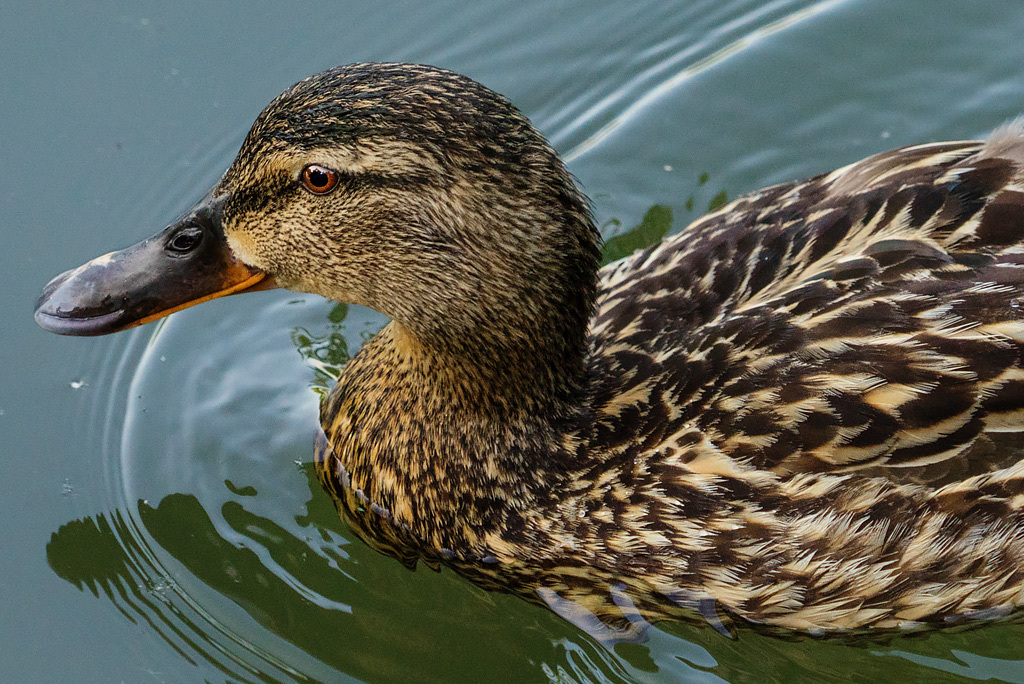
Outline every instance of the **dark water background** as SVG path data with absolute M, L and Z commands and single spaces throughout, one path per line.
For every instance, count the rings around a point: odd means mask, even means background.
M 732 640 L 708 628 L 664 624 L 644 643 L 609 648 L 543 609 L 477 588 L 449 572 L 411 571 L 356 542 L 310 474 L 318 375 L 382 324 L 380 315 L 278 291 L 217 301 L 129 333 L 101 339 L 62 339 L 37 329 L 30 316 L 37 292 L 52 274 L 156 232 L 192 203 L 227 167 L 253 118 L 273 96 L 299 78 L 335 64 L 365 60 L 423 61 L 462 71 L 510 97 L 547 133 L 593 200 L 607 237 L 634 226 L 655 204 L 653 235 L 671 218 L 674 231 L 700 214 L 724 189 L 729 197 L 764 185 L 825 171 L 884 149 L 916 142 L 977 137 L 1024 110 L 1024 4 L 1017 0 L 958 2 L 910 0 L 571 2 L 114 2 L 95 0 L 75 3 L 5 2 L 0 9 L 0 272 L 0 682 L 478 682 L 875 682 L 1024 681 L 1024 626 L 1011 624 L 861 642 L 741 635 Z

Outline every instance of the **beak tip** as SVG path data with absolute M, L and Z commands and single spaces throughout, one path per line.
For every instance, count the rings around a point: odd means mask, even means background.
M 91 311 L 75 305 L 75 301 L 62 286 L 67 283 L 72 272 L 70 271 L 56 277 L 45 286 L 36 304 L 33 318 L 39 326 L 47 331 L 62 335 L 89 336 L 106 334 L 121 329 L 119 323 L 126 313 L 123 308 L 110 310 L 109 306 Z
M 37 324 L 46 331 L 61 334 L 59 322 L 61 319 L 43 308 L 44 302 L 41 300 L 34 313 L 34 319 Z
M 119 321 L 123 318 L 125 311 L 119 310 L 97 316 L 85 317 L 74 317 L 64 316 L 40 306 L 35 310 L 34 317 L 37 324 L 46 331 L 62 335 L 79 336 L 96 336 L 108 334 L 120 330 Z

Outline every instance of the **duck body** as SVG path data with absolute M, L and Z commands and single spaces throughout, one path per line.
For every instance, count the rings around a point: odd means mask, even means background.
M 1024 317 L 1024 134 L 1017 124 L 998 129 L 987 141 L 921 145 L 884 153 L 808 181 L 779 185 L 740 198 L 663 242 L 598 270 L 600 240 L 585 199 L 541 136 L 508 102 L 469 79 L 434 67 L 354 64 L 318 74 L 286 91 L 259 116 L 235 163 L 207 199 L 157 243 L 170 246 L 189 225 L 221 239 L 232 276 L 212 289 L 229 294 L 265 281 L 375 308 L 394 319 L 351 360 L 320 412 L 326 440 L 318 451 L 319 477 L 364 539 L 400 557 L 447 564 L 478 582 L 609 622 L 713 613 L 776 627 L 817 631 L 914 626 L 1005 614 L 1024 602 L 1024 464 L 1019 462 L 1024 426 Z M 46 289 L 36 319 L 56 332 L 111 332 L 159 314 L 132 308 L 139 295 L 124 293 L 116 311 L 80 295 L 129 259 L 118 254 L 55 279 Z M 197 301 L 176 294 L 167 311 Z

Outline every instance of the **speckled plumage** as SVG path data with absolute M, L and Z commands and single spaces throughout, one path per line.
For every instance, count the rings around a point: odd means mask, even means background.
M 441 558 L 466 570 L 467 560 L 487 558 L 494 567 L 475 569 L 500 586 L 538 595 L 563 612 L 565 600 L 613 623 L 635 611 L 650 619 L 673 615 L 678 607 L 705 613 L 708 605 L 753 622 L 809 631 L 901 626 L 1005 614 L 1020 603 L 1024 549 L 1024 464 L 1016 465 L 1024 402 L 1020 353 L 1024 330 L 1016 299 L 1024 296 L 1024 248 L 1019 244 L 1024 206 L 1020 183 L 1024 139 L 1018 126 L 1000 130 L 988 141 L 922 145 L 889 152 L 805 182 L 780 185 L 740 198 L 667 240 L 602 269 L 589 335 L 588 388 L 575 421 L 548 450 L 569 472 L 546 474 L 530 509 L 488 531 L 458 522 L 425 541 L 411 510 L 395 519 L 411 528 L 402 535 L 448 551 Z M 374 346 L 347 371 L 361 375 L 364 363 L 378 360 Z M 333 441 L 344 454 L 346 433 L 334 422 Z M 411 485 L 407 504 L 434 496 Z M 327 404 L 324 421 L 338 420 L 336 403 Z M 629 601 L 613 599 L 618 583 Z
M 461 407 L 446 406 L 430 377 L 395 383 L 395 368 L 403 363 L 387 329 L 351 363 L 323 414 L 338 460 L 326 460 L 325 480 L 339 475 L 358 490 L 346 508 L 368 505 L 403 529 L 401 542 L 507 589 L 540 596 L 553 605 L 565 599 L 611 622 L 628 615 L 607 590 L 621 582 L 638 612 L 651 619 L 674 613 L 672 603 L 701 612 L 708 604 L 749 621 L 810 630 L 897 626 L 1006 612 L 1020 601 L 1024 547 L 1022 468 L 1015 465 L 1024 398 L 1020 357 L 1024 331 L 1015 300 L 1024 295 L 1024 251 L 1019 244 L 1024 206 L 1020 183 L 1024 141 L 1018 127 L 1007 127 L 985 143 L 968 142 L 918 146 L 889 152 L 806 182 L 780 185 L 740 198 L 660 244 L 602 269 L 588 334 L 587 387 L 570 409 L 538 425 L 519 413 L 452 440 L 430 432 L 438 418 L 460 416 Z M 351 437 L 352 425 L 371 424 L 390 434 L 367 440 Z M 424 388 L 439 401 L 427 406 L 407 399 Z M 345 404 L 351 398 L 381 413 L 372 419 Z M 404 407 L 374 392 L 404 397 Z M 505 397 L 507 387 L 478 387 Z M 481 499 L 499 504 L 482 512 Z
M 741 197 L 661 243 L 598 270 L 600 240 L 585 199 L 550 147 L 510 102 L 465 77 L 428 66 L 359 63 L 317 74 L 286 91 L 259 116 L 232 167 L 214 190 L 223 234 L 235 258 L 287 287 L 375 308 L 393 320 L 350 361 L 323 408 L 317 472 L 345 515 L 368 542 L 411 563 L 446 564 L 485 586 L 517 593 L 590 626 L 692 616 L 815 631 L 919 626 L 1003 615 L 1024 604 L 1024 367 L 1024 129 L 1008 124 L 985 141 L 920 145 L 887 152 L 804 182 L 779 185 Z M 309 163 L 332 169 L 341 179 L 336 190 L 321 196 L 300 187 L 301 171 Z M 64 325 L 61 310 L 53 304 L 48 325 Z

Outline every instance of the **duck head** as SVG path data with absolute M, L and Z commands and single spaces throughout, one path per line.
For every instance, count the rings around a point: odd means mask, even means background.
M 202 201 L 164 231 L 134 246 L 97 258 L 54 279 L 45 287 L 34 314 L 41 327 L 60 334 L 100 335 L 130 328 L 213 298 L 271 287 L 283 287 L 369 307 L 383 313 L 424 344 L 451 349 L 486 335 L 501 347 L 513 347 L 534 336 L 574 337 L 569 346 L 582 345 L 594 293 L 600 241 L 584 198 L 547 142 L 507 100 L 464 76 L 433 67 L 399 64 L 355 64 L 328 70 L 300 82 L 276 98 L 258 117 L 232 165 Z

